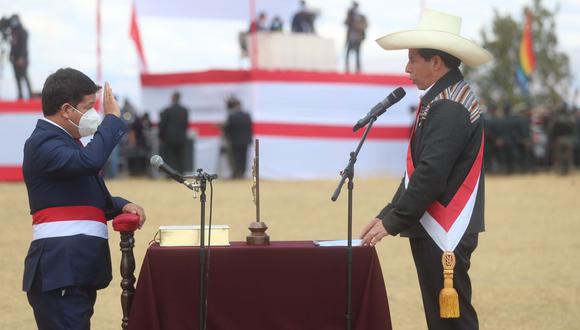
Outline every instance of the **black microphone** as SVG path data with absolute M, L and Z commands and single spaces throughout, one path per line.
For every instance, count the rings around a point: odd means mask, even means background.
M 150 164 L 154 167 L 159 169 L 166 173 L 168 175 L 175 180 L 180 183 L 184 183 L 184 179 L 182 175 L 168 165 L 164 163 L 164 161 L 161 156 L 157 155 L 153 155 L 150 160 Z
M 383 114 L 386 110 L 394 104 L 401 100 L 406 94 L 406 93 L 402 87 L 398 87 L 383 100 L 376 105 L 362 118 L 353 126 L 353 132 L 367 125 L 373 117 L 376 118 Z

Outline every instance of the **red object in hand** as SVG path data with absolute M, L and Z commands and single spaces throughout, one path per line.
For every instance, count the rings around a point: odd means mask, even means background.
M 121 232 L 133 232 L 139 228 L 139 215 L 131 213 L 123 213 L 113 218 L 113 230 Z

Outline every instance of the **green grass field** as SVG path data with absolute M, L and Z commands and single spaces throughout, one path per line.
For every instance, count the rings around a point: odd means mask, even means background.
M 579 329 L 580 318 L 580 173 L 564 177 L 549 174 L 511 177 L 488 177 L 486 181 L 486 232 L 480 236 L 479 245 L 472 258 L 473 303 L 478 311 L 481 329 Z M 268 232 L 272 240 L 344 239 L 346 235 L 346 188 L 336 203 L 329 201 L 337 181 L 279 182 L 263 181 L 261 185 L 262 218 L 269 227 Z M 0 183 L 0 202 L 3 234 L 0 243 L 1 270 L 0 275 L 0 329 L 34 329 L 35 325 L 31 308 L 21 287 L 23 263 L 31 237 L 31 222 L 25 185 L 16 183 Z M 199 203 L 186 188 L 167 180 L 123 179 L 107 183 L 111 192 L 141 205 L 146 209 L 148 220 L 144 228 L 136 234 L 135 254 L 138 272 L 149 242 L 160 225 L 199 224 Z M 387 290 L 394 329 L 426 329 L 416 274 L 407 239 L 387 236 L 377 247 Z M 219 180 L 214 182 L 214 224 L 230 224 L 230 241 L 244 240 L 248 232 L 247 226 L 255 217 L 249 181 L 229 181 Z M 355 181 L 353 232 L 357 235 L 365 224 L 389 201 L 398 184 L 399 179 L 378 178 Z M 114 280 L 108 288 L 99 292 L 92 323 L 94 329 L 119 329 L 121 316 L 118 234 L 110 228 L 110 243 L 113 260 Z

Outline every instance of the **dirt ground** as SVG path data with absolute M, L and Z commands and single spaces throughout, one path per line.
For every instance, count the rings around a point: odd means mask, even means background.
M 479 245 L 472 258 L 473 303 L 478 311 L 481 329 L 579 329 L 580 319 L 580 173 L 565 177 L 549 174 L 509 177 L 488 177 L 486 181 L 486 232 L 480 236 Z M 336 203 L 329 201 L 337 181 L 279 182 L 263 181 L 262 186 L 262 218 L 267 223 L 272 240 L 344 239 L 346 235 L 346 188 Z M 0 204 L 3 234 L 0 240 L 0 256 L 2 263 L 0 274 L 0 329 L 34 329 L 35 325 L 31 309 L 21 288 L 23 263 L 31 237 L 31 222 L 25 185 L 18 183 L 0 183 Z M 142 205 L 146 210 L 149 222 L 136 235 L 137 274 L 149 242 L 160 225 L 195 224 L 199 223 L 199 200 L 193 200 L 189 191 L 170 180 L 123 179 L 110 181 L 108 185 L 111 192 Z M 407 239 L 387 236 L 377 247 L 387 290 L 394 329 L 426 329 L 416 274 Z M 255 219 L 249 180 L 241 181 L 218 180 L 214 184 L 214 224 L 230 224 L 230 241 L 245 240 L 248 224 Z M 400 180 L 391 178 L 356 180 L 354 203 L 354 232 L 358 235 L 361 229 L 390 199 Z M 119 329 L 121 316 L 118 234 L 110 230 L 110 243 L 113 260 L 114 280 L 108 288 L 99 292 L 92 324 L 94 329 Z

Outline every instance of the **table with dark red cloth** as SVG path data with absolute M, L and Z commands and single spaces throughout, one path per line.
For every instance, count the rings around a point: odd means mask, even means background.
M 249 246 L 242 242 L 233 242 L 227 247 L 212 247 L 209 253 L 209 278 L 207 282 L 207 330 L 261 329 L 268 330 L 345 329 L 347 270 L 347 247 L 316 247 L 313 242 L 292 241 L 287 242 L 273 242 L 268 246 Z M 132 304 L 128 328 L 132 330 L 163 329 L 171 330 L 194 329 L 199 328 L 199 247 L 161 247 L 155 243 L 149 247 L 143 262 Z M 375 249 L 370 247 L 353 247 L 353 272 L 352 299 L 353 329 L 392 329 L 386 291 L 380 265 Z

